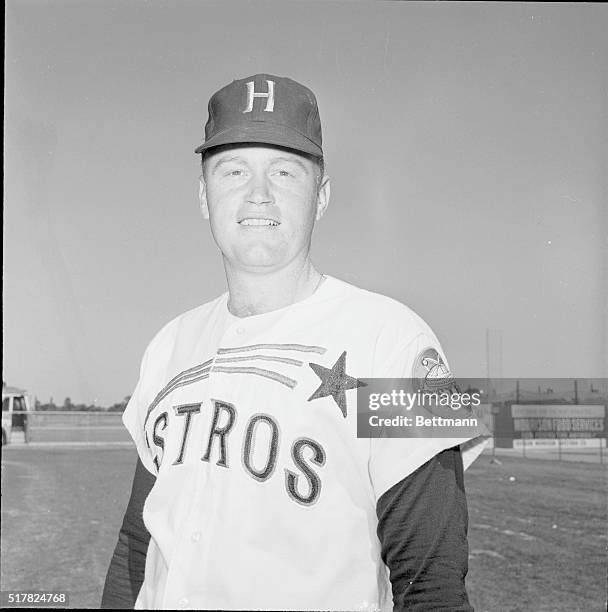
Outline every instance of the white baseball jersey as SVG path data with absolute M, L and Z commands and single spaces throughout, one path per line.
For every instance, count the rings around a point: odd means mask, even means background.
M 435 335 L 419 316 L 396 301 L 328 276 L 312 296 L 280 310 L 244 318 L 233 316 L 227 308 L 228 294 L 177 317 L 160 331 L 145 351 L 138 384 L 123 416 L 144 466 L 158 478 L 144 506 L 144 521 L 151 535 L 144 580 L 135 608 L 183 608 L 291 610 L 392 610 L 391 586 L 377 536 L 376 502 L 382 494 L 439 452 L 461 443 L 465 469 L 483 449 L 483 439 L 357 439 L 356 434 L 356 379 L 411 377 L 416 357 L 430 347 L 442 352 Z

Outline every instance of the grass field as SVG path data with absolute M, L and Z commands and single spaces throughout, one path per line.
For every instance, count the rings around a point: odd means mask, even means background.
M 606 550 L 606 493 L 605 468 L 598 464 L 501 457 L 501 465 L 491 464 L 485 454 L 466 473 L 470 520 L 469 529 L 470 559 L 468 586 L 471 601 L 477 611 L 539 611 L 564 612 L 605 610 Z M 129 492 L 135 455 L 131 448 L 79 447 L 16 447 L 2 449 L 2 570 L 1 589 L 6 590 L 62 590 L 70 593 L 70 607 L 98 608 L 105 574 L 114 546 Z

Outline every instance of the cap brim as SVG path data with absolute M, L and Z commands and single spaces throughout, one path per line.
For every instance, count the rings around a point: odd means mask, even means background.
M 242 126 L 230 128 L 216 134 L 196 149 L 194 153 L 201 153 L 211 148 L 223 145 L 245 143 L 256 143 L 280 146 L 303 152 L 316 157 L 323 157 L 322 148 L 292 128 L 267 124 L 261 124 L 257 126 L 253 125 L 243 128 Z

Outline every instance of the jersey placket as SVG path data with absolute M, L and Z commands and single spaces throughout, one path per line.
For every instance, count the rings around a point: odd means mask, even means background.
M 213 513 L 208 500 L 213 500 L 217 486 L 210 472 L 215 466 L 218 449 L 214 446 L 209 462 L 202 462 L 197 472 L 200 476 L 200 485 L 195 487 L 190 510 L 183 524 L 189 526 L 182 531 L 167 578 L 168 586 L 163 604 L 165 608 L 187 609 L 198 604 L 192 600 L 193 590 L 196 594 L 196 601 L 205 596 L 205 582 L 199 582 L 195 585 L 186 582 L 186 578 L 192 574 L 192 568 L 197 567 L 196 576 L 203 577 L 209 575 L 209 565 L 213 553 L 205 537 L 205 530 L 212 529 L 212 521 Z M 212 414 L 214 409 L 213 400 L 224 397 L 224 390 L 230 383 L 230 374 L 213 372 L 218 365 L 217 360 L 222 357 L 218 349 L 213 357 L 208 379 L 203 408 Z M 220 340 L 219 347 L 228 348 L 242 346 L 250 335 L 249 329 L 251 325 L 237 319 L 228 325 Z M 204 453 L 208 440 L 205 436 L 200 454 Z
M 200 460 L 201 451 L 200 447 L 192 460 L 199 463 L 195 471 L 198 482 L 192 486 L 193 491 L 189 510 L 185 512 L 182 521 L 183 527 L 179 532 L 168 568 L 166 587 L 162 607 L 166 609 L 188 609 L 191 604 L 191 586 L 187 580 L 197 563 L 205 544 L 202 529 L 204 522 L 205 492 L 207 491 L 208 473 Z M 203 406 L 208 405 L 208 392 L 203 400 Z

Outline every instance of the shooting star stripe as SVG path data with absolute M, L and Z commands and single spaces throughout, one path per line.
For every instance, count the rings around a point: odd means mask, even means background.
M 158 397 L 162 395 L 161 399 L 176 388 L 195 382 L 201 379 L 200 376 L 206 374 L 208 374 L 211 370 L 210 366 L 203 369 L 189 374 L 184 374 L 178 379 L 174 380 L 166 385 L 157 396 Z
M 297 344 L 258 344 L 232 348 L 219 348 L 217 352 L 219 354 L 228 354 L 242 352 L 249 352 L 259 350 L 282 350 L 306 352 L 311 352 L 321 354 L 325 353 L 326 349 L 322 347 Z
M 147 410 L 146 418 L 144 422 L 144 428 L 151 413 L 158 404 L 173 391 L 178 388 L 200 381 L 209 377 L 210 368 L 206 368 L 205 370 L 199 373 L 185 377 L 181 380 L 175 380 L 159 392 Z
M 223 373 L 248 373 L 272 379 L 291 388 L 296 387 L 297 381 L 280 374 L 267 370 L 258 368 L 234 367 L 230 368 L 210 367 L 215 359 L 209 359 L 203 363 L 184 371 L 172 378 L 158 394 L 148 408 L 144 424 L 144 428 L 151 413 L 157 405 L 175 389 L 197 382 L 208 377 L 211 370 Z M 238 348 L 218 349 L 217 354 L 227 354 L 252 351 L 261 349 L 282 350 L 291 350 L 305 352 L 315 352 L 321 354 L 325 353 L 326 349 L 322 347 L 293 344 L 257 344 Z M 251 360 L 255 359 L 279 362 L 291 365 L 302 366 L 303 362 L 293 359 L 269 356 L 252 355 L 247 357 L 216 358 L 215 363 L 222 363 Z
M 163 390 L 178 381 L 185 377 L 199 373 L 199 371 L 206 371 L 206 368 L 212 364 L 213 359 L 209 359 L 203 363 L 183 371 L 177 375 L 166 384 Z
M 229 373 L 252 374 L 268 378 L 291 388 L 295 388 L 297 381 L 275 372 L 259 368 L 251 367 L 219 367 L 214 367 L 213 372 L 224 373 Z
M 260 360 L 278 362 L 287 364 L 291 365 L 302 366 L 304 362 L 297 360 L 288 358 L 271 356 L 257 355 L 251 355 L 253 356 L 231 357 L 217 358 L 215 363 L 224 363 L 255 360 Z

